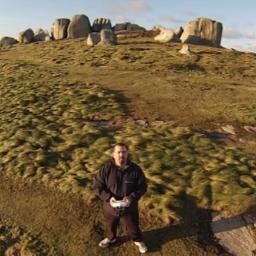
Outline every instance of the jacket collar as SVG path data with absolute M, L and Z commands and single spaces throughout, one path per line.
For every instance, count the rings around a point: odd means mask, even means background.
M 110 160 L 112 165 L 113 165 L 120 170 L 124 171 L 125 170 L 129 168 L 132 163 L 130 159 L 129 158 L 128 156 L 127 162 L 124 168 L 121 168 L 116 165 L 113 157 L 112 156 L 111 160 Z

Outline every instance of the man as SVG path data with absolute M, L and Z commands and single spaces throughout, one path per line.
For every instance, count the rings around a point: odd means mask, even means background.
M 117 228 L 121 217 L 126 225 L 127 232 L 131 238 L 138 247 L 141 253 L 145 253 L 148 249 L 142 239 L 142 234 L 139 225 L 138 202 L 140 198 L 147 190 L 147 183 L 143 172 L 140 167 L 128 159 L 128 149 L 126 145 L 122 143 L 119 143 L 114 146 L 113 156 L 111 160 L 101 168 L 95 178 L 94 183 L 95 192 L 103 202 L 103 208 L 104 214 L 107 224 L 107 237 L 99 243 L 100 247 L 105 248 L 116 242 Z

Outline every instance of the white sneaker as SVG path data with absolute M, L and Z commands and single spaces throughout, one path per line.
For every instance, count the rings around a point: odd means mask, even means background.
M 112 244 L 113 244 L 118 240 L 115 238 L 111 240 L 108 238 L 106 238 L 101 241 L 100 242 L 98 245 L 99 245 L 99 247 L 103 248 L 107 248 L 108 247 Z
M 144 242 L 140 241 L 142 242 L 134 242 L 135 245 L 138 246 L 140 253 L 145 253 L 149 250 L 148 249 Z

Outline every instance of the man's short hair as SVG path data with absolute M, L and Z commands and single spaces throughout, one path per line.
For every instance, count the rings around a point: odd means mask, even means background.
M 125 143 L 121 142 L 118 142 L 120 143 L 116 143 L 114 146 L 114 150 L 117 146 L 121 147 L 125 147 L 127 150 L 128 152 L 128 147 Z

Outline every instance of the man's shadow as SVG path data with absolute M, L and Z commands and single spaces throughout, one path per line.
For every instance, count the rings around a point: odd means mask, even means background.
M 197 200 L 195 197 L 185 194 L 181 195 L 184 204 L 183 204 L 182 208 L 176 208 L 175 210 L 182 218 L 179 224 L 172 225 L 168 225 L 163 227 L 145 231 L 143 234 L 145 241 L 148 244 L 150 252 L 159 251 L 163 245 L 170 241 L 178 239 L 186 238 L 192 236 L 197 236 L 199 244 L 204 248 L 209 245 L 213 246 L 221 253 L 226 253 L 223 247 L 219 244 L 215 238 L 214 234 L 216 233 L 229 231 L 249 225 L 256 223 L 256 206 L 253 206 L 250 208 L 243 214 L 223 219 L 217 220 L 212 220 L 212 215 L 213 211 L 209 209 L 205 209 L 197 207 Z M 249 214 L 254 216 L 250 221 L 250 223 L 243 221 L 245 214 Z M 209 188 L 209 192 L 211 195 L 211 189 Z M 214 228 L 214 233 L 213 232 L 213 226 Z
M 148 244 L 150 252 L 159 251 L 164 244 L 168 242 L 173 240 L 180 239 L 196 235 L 200 241 L 201 245 L 205 244 L 212 243 L 213 239 L 213 235 L 211 231 L 211 211 L 208 209 L 197 208 L 197 201 L 195 197 L 189 195 L 185 194 L 179 195 L 179 196 L 183 203 L 182 207 L 172 209 L 182 218 L 178 224 L 171 224 L 163 227 L 145 231 L 143 234 L 145 241 Z

